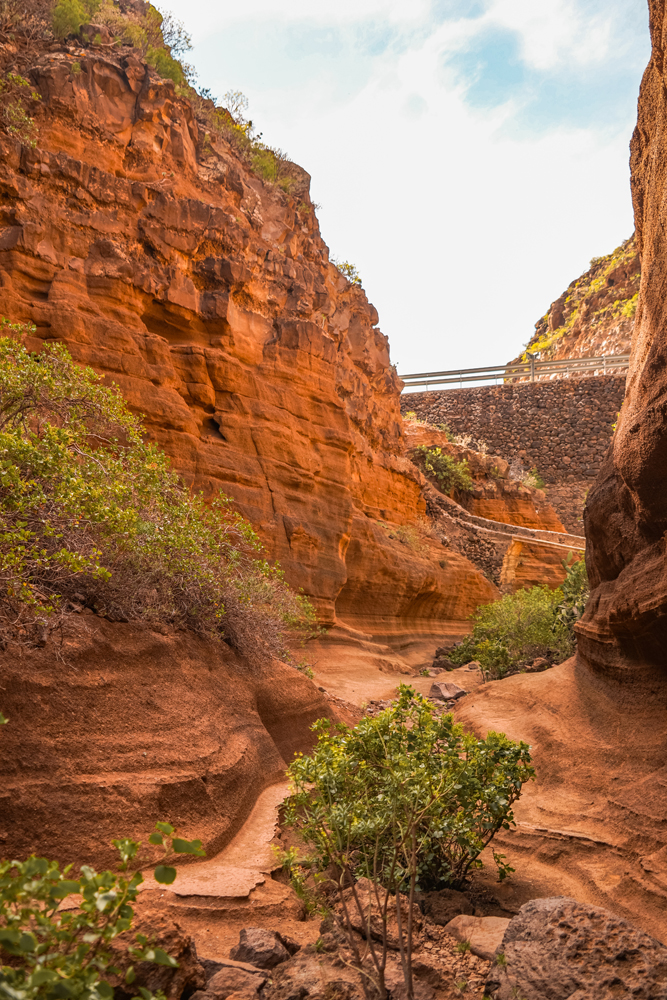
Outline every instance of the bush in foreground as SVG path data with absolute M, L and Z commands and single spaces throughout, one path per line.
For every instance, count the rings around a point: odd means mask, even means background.
M 261 558 L 259 541 L 249 523 L 231 509 L 231 500 L 221 494 L 206 503 L 201 494 L 192 494 L 169 467 L 169 460 L 155 445 L 144 442 L 141 421 L 130 413 L 117 389 L 104 386 L 94 370 L 76 365 L 62 345 L 46 345 L 40 354 L 30 354 L 19 341 L 26 328 L 3 325 L 6 336 L 0 338 L 0 640 L 42 643 L 68 619 L 68 608 L 82 600 L 112 620 L 168 623 L 216 639 L 224 638 L 248 658 L 259 660 L 281 652 L 285 630 L 311 627 L 315 618 L 309 604 L 286 587 L 281 572 Z
M 142 845 L 129 839 L 113 841 L 121 857 L 120 874 L 109 871 L 99 873 L 84 864 L 75 876 L 70 865 L 61 871 L 59 862 L 33 856 L 24 861 L 0 861 L 0 958 L 9 957 L 9 964 L 0 964 L 0 999 L 5 1000 L 112 1000 L 114 991 L 106 976 L 121 976 L 112 947 L 117 937 L 131 931 L 139 885 L 145 880 L 139 871 L 128 877 L 124 873 Z M 167 853 L 204 856 L 200 841 L 184 841 L 174 836 L 176 830 L 167 823 L 159 823 L 149 839 L 152 844 L 164 844 Z M 127 945 L 128 959 L 176 968 L 178 964 L 174 958 L 148 941 L 144 935 L 136 934 L 133 942 Z M 154 870 L 155 880 L 166 885 L 174 881 L 177 871 L 170 866 L 160 865 Z M 133 1000 L 164 1000 L 164 994 L 135 986 L 139 995 Z M 128 964 L 122 972 L 124 982 L 129 986 L 137 980 L 134 965 Z M 62 910 L 60 905 L 70 896 L 76 896 L 75 906 Z
M 386 940 L 388 910 L 395 911 L 408 996 L 412 995 L 410 960 L 412 941 L 410 917 L 403 922 L 401 894 L 408 894 L 411 904 L 417 890 L 461 885 L 472 868 L 481 867 L 479 855 L 499 830 L 513 823 L 512 805 L 521 793 L 522 785 L 534 775 L 528 746 L 491 732 L 484 741 L 454 725 L 451 715 L 436 717 L 431 704 L 407 685 L 400 685 L 398 702 L 376 717 L 363 719 L 353 730 L 322 720 L 314 726 L 319 742 L 310 756 L 298 756 L 287 771 L 295 787 L 288 818 L 314 850 L 320 868 L 333 863 L 340 876 L 337 888 L 344 913 L 343 926 L 358 964 L 363 960 L 355 945 L 352 926 L 367 926 L 366 943 L 374 967 L 372 977 L 379 996 L 385 996 L 384 971 L 387 947 L 379 948 L 371 941 L 369 908 L 379 912 Z M 364 900 L 364 890 L 345 889 L 361 877 L 369 880 L 371 900 Z M 512 871 L 501 855 L 493 853 L 501 880 Z

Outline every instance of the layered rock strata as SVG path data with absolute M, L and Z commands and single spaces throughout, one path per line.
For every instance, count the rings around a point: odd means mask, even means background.
M 404 456 L 398 382 L 374 306 L 329 261 L 308 192 L 309 176 L 291 164 L 291 194 L 261 180 L 223 136 L 208 132 L 189 105 L 130 49 L 53 45 L 28 71 L 41 95 L 37 148 L 30 149 L 4 136 L 1 150 L 0 311 L 8 318 L 36 324 L 35 347 L 47 338 L 64 341 L 77 361 L 90 364 L 118 386 L 135 411 L 145 414 L 147 433 L 163 446 L 187 481 L 209 497 L 221 488 L 260 532 L 270 558 L 279 560 L 291 584 L 311 597 L 324 624 L 352 620 L 373 634 L 441 632 L 444 621 L 461 631 L 478 602 L 493 599 L 496 589 L 464 558 L 454 551 L 443 569 L 438 543 L 413 553 L 389 538 L 385 525 L 414 523 L 425 510 L 418 474 Z
M 160 633 L 135 624 L 112 624 L 92 615 L 82 617 L 78 632 L 68 637 L 56 657 L 52 649 L 33 650 L 23 656 L 0 652 L 2 708 L 9 721 L 0 735 L 0 852 L 6 857 L 24 857 L 34 852 L 61 860 L 110 865 L 118 859 L 111 838 L 131 836 L 145 843 L 157 819 L 170 821 L 183 837 L 200 837 L 209 856 L 218 852 L 236 833 L 264 787 L 283 778 L 285 766 L 297 750 L 308 751 L 314 738 L 309 726 L 320 717 L 351 719 L 332 707 L 312 682 L 292 668 L 275 661 L 252 673 L 223 643 L 213 644 L 163 626 Z

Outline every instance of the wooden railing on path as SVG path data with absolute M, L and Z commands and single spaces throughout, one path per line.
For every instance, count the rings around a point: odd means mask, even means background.
M 464 383 L 477 382 L 511 382 L 517 380 L 533 382 L 548 376 L 553 377 L 577 374 L 596 375 L 617 374 L 628 369 L 630 354 L 622 354 L 588 358 L 563 359 L 552 361 L 540 361 L 530 354 L 527 361 L 508 365 L 504 364 L 483 368 L 463 369 L 425 373 L 418 373 L 398 376 L 405 382 L 404 390 L 416 386 L 425 386 L 427 390 L 432 386 L 460 386 Z

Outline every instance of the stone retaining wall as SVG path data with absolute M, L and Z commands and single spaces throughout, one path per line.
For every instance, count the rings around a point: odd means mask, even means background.
M 610 443 L 614 423 L 625 393 L 625 376 L 610 376 L 573 378 L 404 394 L 401 401 L 402 412 L 414 411 L 418 417 L 433 424 L 446 423 L 454 434 L 466 434 L 486 442 L 490 453 L 521 462 L 526 470 L 536 468 L 546 483 L 546 492 L 568 530 L 581 534 L 583 530 L 581 516 L 586 493 L 596 476 Z

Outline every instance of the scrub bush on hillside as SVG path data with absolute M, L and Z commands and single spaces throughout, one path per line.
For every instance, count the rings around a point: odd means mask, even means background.
M 548 657 L 559 663 L 572 654 L 576 644 L 574 625 L 583 613 L 589 592 L 584 559 L 563 562 L 567 576 L 562 586 L 554 590 L 544 586 L 521 590 L 514 594 L 507 594 L 496 602 L 480 606 L 472 617 L 473 625 L 472 634 L 447 654 L 450 660 L 460 665 L 477 659 L 484 672 L 493 678 L 500 677 L 539 656 Z
M 117 389 L 105 387 L 94 370 L 76 365 L 62 345 L 45 345 L 41 354 L 30 354 L 19 340 L 26 328 L 2 323 L 5 336 L 0 339 L 0 640 L 43 643 L 71 618 L 67 610 L 84 603 L 112 620 L 160 622 L 191 630 L 210 638 L 223 638 L 254 662 L 281 652 L 285 629 L 310 627 L 315 619 L 309 604 L 284 585 L 281 572 L 261 558 L 260 542 L 249 523 L 231 509 L 231 500 L 220 493 L 207 503 L 201 494 L 192 494 L 170 467 L 168 458 L 153 444 L 144 441 L 141 421 L 130 413 Z
M 422 470 L 427 477 L 435 480 L 439 489 L 444 493 L 449 494 L 454 490 L 465 491 L 470 490 L 473 484 L 468 465 L 465 460 L 458 462 L 451 456 L 445 453 L 438 447 L 427 448 L 424 444 L 414 449 L 414 458 L 416 463 Z

